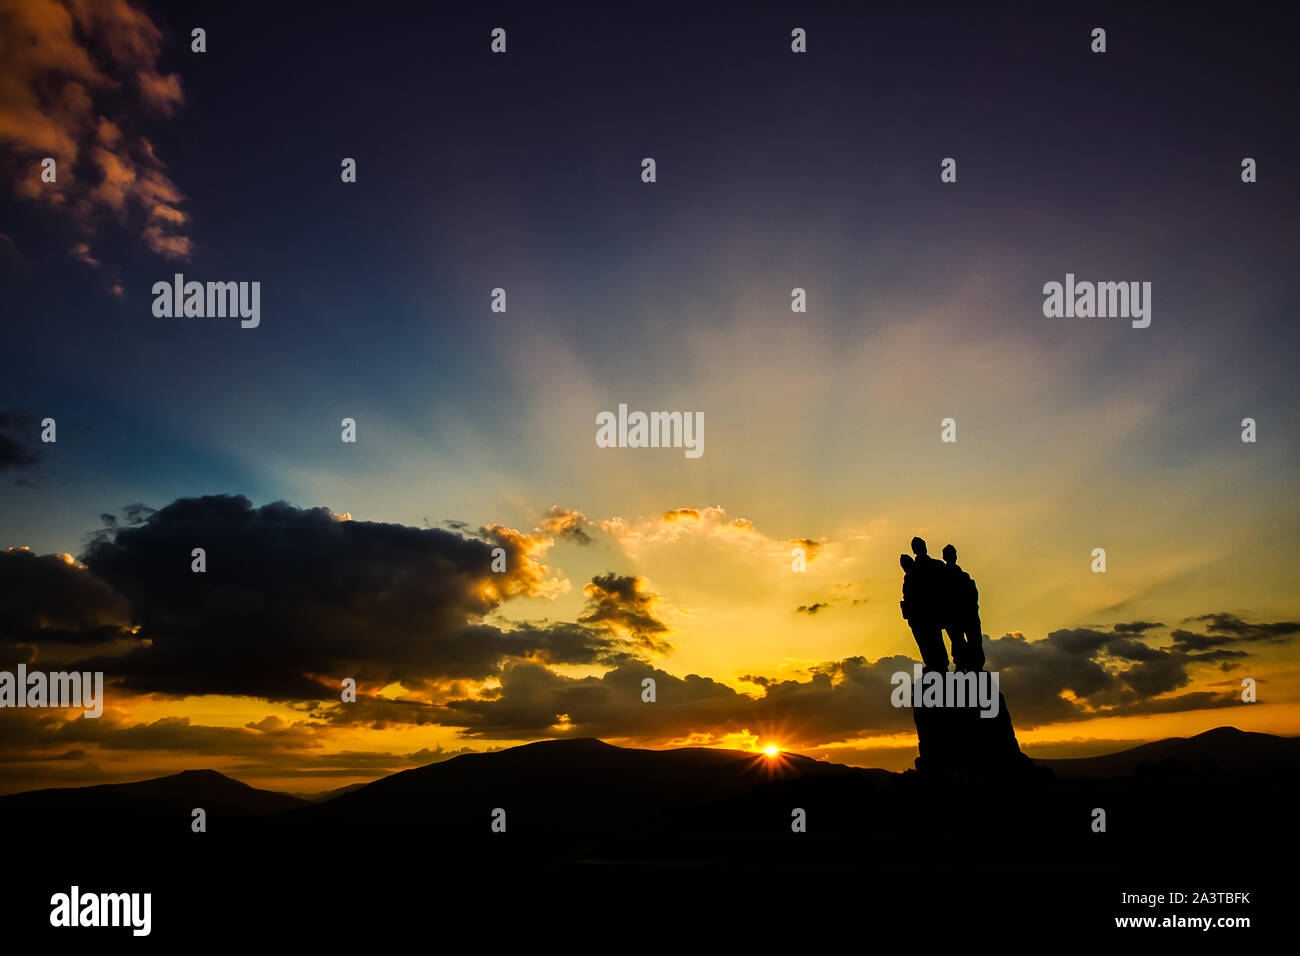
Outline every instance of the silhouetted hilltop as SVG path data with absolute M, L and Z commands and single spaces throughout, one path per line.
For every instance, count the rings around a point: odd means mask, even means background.
M 44 789 L 0 796 L 0 820 L 50 813 L 95 812 L 152 815 L 202 807 L 211 814 L 257 818 L 291 811 L 295 817 L 386 820 L 469 813 L 474 820 L 496 807 L 506 808 L 512 822 L 534 814 L 581 828 L 628 823 L 684 808 L 747 800 L 767 794 L 852 794 L 901 788 L 912 775 L 852 767 L 788 753 L 772 757 L 751 752 L 705 748 L 654 750 L 618 747 L 593 738 L 542 741 L 482 754 L 469 754 L 309 797 L 258 789 L 212 770 L 195 770 L 132 783 Z M 1143 781 L 1190 775 L 1214 777 L 1300 773 L 1300 739 L 1222 727 L 1188 738 L 1170 738 L 1095 758 L 1035 759 L 1034 763 L 1051 769 L 1060 781 Z
M 354 791 L 368 785 L 368 781 L 363 781 L 316 793 L 291 792 L 290 795 L 308 803 L 324 803 L 346 793 Z
M 749 752 L 703 748 L 649 750 L 617 747 L 593 738 L 541 741 L 485 754 L 464 754 L 442 762 L 394 774 L 296 814 L 356 820 L 436 817 L 481 821 L 485 832 L 492 809 L 505 808 L 512 830 L 594 830 L 650 818 L 670 808 L 704 804 L 742 795 L 772 782 L 819 776 L 868 781 L 892 778 L 893 774 L 829 763 L 794 754 L 773 757 Z
M 1300 772 L 1300 738 L 1242 731 L 1230 726 L 1224 726 L 1187 738 L 1168 738 L 1115 753 L 1087 758 L 1035 759 L 1036 763 L 1047 766 L 1062 780 L 1087 779 L 1116 779 L 1147 774 L 1170 775 L 1185 773 L 1196 775 L 1251 775 Z
M 105 878 L 117 879 L 124 860 L 139 860 L 140 879 L 151 878 L 162 859 L 201 860 L 215 882 L 238 877 L 252 854 L 274 853 L 311 871 L 335 865 L 338 848 L 381 848 L 391 859 L 478 860 L 494 874 L 535 865 L 690 867 L 843 867 L 882 857 L 901 867 L 1069 866 L 1080 871 L 1158 861 L 1173 872 L 1219 864 L 1241 845 L 1294 844 L 1293 789 L 1261 776 L 1262 786 L 1243 786 L 1241 777 L 1223 776 L 1211 757 L 1237 753 L 1243 773 L 1297 765 L 1294 740 L 1225 729 L 1188 740 L 1169 740 L 1117 755 L 1114 779 L 1055 779 L 1048 772 L 968 776 L 860 769 L 795 755 L 694 748 L 656 751 L 613 746 L 594 739 L 544 741 L 489 753 L 469 754 L 392 775 L 318 804 L 255 789 L 209 770 L 136 783 L 33 792 L 0 798 L 0 825 L 32 854 L 49 854 L 51 841 L 92 841 Z M 1195 838 L 1207 810 L 1232 823 L 1233 840 L 1207 843 Z M 1195 800 L 1186 799 L 1194 760 L 1170 774 L 1166 757 L 1201 753 L 1212 772 L 1195 779 Z M 192 833 L 189 812 L 196 806 L 207 810 L 207 833 Z M 47 875 L 49 886 L 68 885 L 55 853 Z M 505 810 L 506 832 L 492 828 L 497 809 Z M 1093 829 L 1098 809 L 1105 812 L 1105 831 Z M 979 857 L 974 845 L 996 847 Z M 1141 765 L 1164 770 L 1128 773 Z
M 189 770 L 170 776 L 130 783 L 36 790 L 0 797 L 0 820 L 30 820 L 46 816 L 75 817 L 84 824 L 95 817 L 135 816 L 155 818 L 177 816 L 187 821 L 193 808 L 202 808 L 211 816 L 260 816 L 278 813 L 305 805 L 305 801 L 285 794 L 255 788 L 212 770 Z
M 976 777 L 860 769 L 798 756 L 693 748 L 657 751 L 617 747 L 592 739 L 545 741 L 490 753 L 468 754 L 387 777 L 317 804 L 247 786 L 208 770 L 134 783 L 31 792 L 0 798 L 0 825 L 24 871 L 19 909 L 44 915 L 52 895 L 71 886 L 152 890 L 158 926 L 186 932 L 210 916 L 205 906 L 239 888 L 241 919 L 282 920 L 287 904 L 296 912 L 316 913 L 320 877 L 345 890 L 351 912 L 387 912 L 397 901 L 414 922 L 431 915 L 429 886 L 437 886 L 443 912 L 492 923 L 515 915 L 497 906 L 505 881 L 520 899 L 555 892 L 536 918 L 546 920 L 611 885 L 627 898 L 713 900 L 724 886 L 760 907 L 765 899 L 822 906 L 832 896 L 849 913 L 886 891 L 891 915 L 911 904 L 917 919 L 950 918 L 971 880 L 991 880 L 1024 906 L 1015 926 L 1043 915 L 1057 929 L 1068 902 L 1106 915 L 1125 886 L 1213 885 L 1240 860 L 1241 846 L 1267 846 L 1284 854 L 1298 843 L 1293 789 L 1265 776 L 1258 787 L 1215 772 L 1194 781 L 1165 773 L 1138 773 L 1112 779 L 1055 779 L 1046 773 Z M 1294 740 L 1223 729 L 1188 740 L 1168 740 L 1116 755 L 1115 771 L 1163 763 L 1172 754 L 1245 754 L 1242 769 L 1296 765 Z M 199 805 L 208 811 L 207 832 L 192 832 L 190 810 Z M 1242 891 L 1258 887 L 1249 867 L 1232 885 Z M 491 828 L 496 807 L 506 811 L 507 832 Z M 419 878 L 404 877 L 419 860 Z

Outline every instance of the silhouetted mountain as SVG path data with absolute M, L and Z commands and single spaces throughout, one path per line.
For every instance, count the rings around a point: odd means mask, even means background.
M 485 754 L 464 754 L 432 765 L 400 772 L 298 812 L 302 815 L 354 820 L 432 818 L 481 820 L 486 833 L 492 809 L 505 808 L 510 827 L 525 832 L 565 830 L 592 831 L 648 819 L 670 808 L 698 805 L 739 796 L 771 782 L 811 777 L 831 777 L 869 782 L 891 778 L 890 772 L 855 768 L 786 753 L 773 757 L 747 752 L 702 748 L 647 750 L 617 747 L 592 738 L 538 742 Z
M 178 818 L 188 820 L 193 808 L 203 808 L 210 817 L 247 817 L 274 814 L 305 805 L 305 801 L 282 793 L 257 789 L 212 770 L 189 770 L 170 776 L 131 783 L 37 790 L 0 797 L 0 820 L 23 820 L 45 817 L 75 818 L 83 824 L 104 817 Z
M 1093 779 L 1114 779 L 1144 775 L 1238 775 L 1293 774 L 1300 770 L 1300 738 L 1241 731 L 1229 725 L 1188 738 L 1168 738 L 1115 753 L 1087 758 L 1036 759 L 1035 762 L 1049 768 L 1062 780 Z
M 21 912 L 47 913 L 51 895 L 71 886 L 152 890 L 158 931 L 187 932 L 210 917 L 210 903 L 238 891 L 240 918 L 250 925 L 318 911 L 322 880 L 346 895 L 348 913 L 402 911 L 415 927 L 432 918 L 490 927 L 504 919 L 550 920 L 616 886 L 620 906 L 648 899 L 652 907 L 680 899 L 716 905 L 822 907 L 849 912 L 883 898 L 892 918 L 923 925 L 941 912 L 947 918 L 986 919 L 965 893 L 973 881 L 988 881 L 1017 906 L 1016 928 L 1038 918 L 1055 931 L 1078 906 L 1107 915 L 1125 887 L 1216 885 L 1240 860 L 1241 847 L 1266 846 L 1285 856 L 1298 843 L 1292 786 L 1243 786 L 1241 779 L 1207 775 L 1192 781 L 1158 773 L 1097 780 L 1016 774 L 977 778 L 858 769 L 803 757 L 693 748 L 663 751 L 626 749 L 587 739 L 541 742 L 491 753 L 471 754 L 392 775 L 317 805 L 251 788 L 207 770 L 132 784 L 40 791 L 0 798 L 0 817 L 10 854 L 24 862 L 24 879 L 16 890 Z M 1187 741 L 1171 740 L 1135 750 L 1159 766 L 1190 745 L 1292 750 L 1291 741 L 1224 729 Z M 1234 876 L 1233 890 L 1258 890 L 1258 867 Z M 192 833 L 189 810 L 208 809 L 208 832 Z M 506 810 L 507 832 L 491 830 L 493 809 Z
M 352 784 L 317 793 L 306 793 L 294 792 L 289 794 L 308 803 L 324 803 L 344 794 L 349 793 L 368 785 L 368 782 L 359 782 Z
M 258 789 L 211 770 L 196 770 L 133 783 L 46 789 L 0 796 L 0 819 L 41 813 L 88 812 L 152 814 L 203 807 L 210 814 L 250 817 L 296 811 L 295 816 L 385 820 L 467 814 L 485 818 L 495 806 L 506 809 L 512 824 L 535 817 L 566 828 L 587 829 L 623 825 L 686 809 L 775 792 L 863 792 L 899 786 L 910 775 L 840 765 L 785 752 L 774 758 L 749 752 L 706 748 L 651 750 L 618 747 L 590 737 L 538 742 L 483 754 L 469 754 L 309 797 Z M 1221 727 L 1190 738 L 1171 738 L 1098 757 L 1034 760 L 1053 771 L 1061 781 L 1110 780 L 1187 774 L 1218 776 L 1300 772 L 1300 739 Z

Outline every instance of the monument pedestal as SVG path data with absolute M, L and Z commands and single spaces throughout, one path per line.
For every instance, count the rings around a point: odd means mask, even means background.
M 997 711 L 989 716 L 989 708 L 982 708 L 978 702 L 958 702 L 945 698 L 940 706 L 913 706 L 913 716 L 918 735 L 920 755 L 915 762 L 917 771 L 927 778 L 966 780 L 1000 779 L 1045 772 L 1020 751 L 1005 698 L 999 692 Z

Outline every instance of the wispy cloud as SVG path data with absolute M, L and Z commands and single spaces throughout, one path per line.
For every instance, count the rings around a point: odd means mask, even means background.
M 726 509 L 717 505 L 703 508 L 687 507 L 672 509 L 651 517 L 644 517 L 629 521 L 617 516 L 601 522 L 601 529 L 611 535 L 629 556 L 636 556 L 646 549 L 675 543 L 684 537 L 697 536 L 723 542 L 753 553 L 788 559 L 794 546 L 803 548 L 810 563 L 829 546 L 824 542 L 806 538 L 792 539 L 776 539 L 762 533 L 746 518 L 727 518 Z

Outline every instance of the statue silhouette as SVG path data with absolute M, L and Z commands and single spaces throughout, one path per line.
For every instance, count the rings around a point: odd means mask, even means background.
M 911 704 L 918 740 L 917 771 L 929 779 L 968 780 L 1043 775 L 1020 750 L 1009 710 L 994 673 L 982 673 L 985 662 L 978 608 L 978 590 L 972 577 L 958 565 L 956 548 L 948 544 L 943 550 L 943 562 L 929 556 L 925 540 L 916 536 L 911 543 L 914 555 L 899 555 L 904 575 L 901 608 L 920 649 L 926 681 L 932 671 L 946 675 L 938 686 L 938 700 L 921 705 Z M 957 688 L 988 688 L 998 701 L 995 711 Z M 943 630 L 949 633 L 956 670 L 968 674 L 947 673 L 948 659 Z
M 942 633 L 946 630 L 952 645 L 952 661 L 958 671 L 978 671 L 983 669 L 985 661 L 978 610 L 978 590 L 972 577 L 956 563 L 956 548 L 949 543 L 943 550 L 944 562 L 929 557 L 927 543 L 921 537 L 913 537 L 911 546 L 915 556 L 900 555 L 900 563 L 904 571 L 902 612 L 913 632 L 926 670 L 948 671 L 948 656 Z
M 978 608 L 978 590 L 973 578 L 957 564 L 957 551 L 951 543 L 943 548 L 944 569 L 943 606 L 943 622 L 953 646 L 953 662 L 958 670 L 978 671 L 983 669 L 985 662 Z
M 917 559 L 905 554 L 900 556 L 900 564 L 904 571 L 903 588 L 903 599 L 900 603 L 902 614 L 909 624 L 921 654 L 925 671 L 947 672 L 948 658 L 942 635 L 939 607 L 939 580 L 936 568 L 930 566 L 940 564 L 925 555 L 925 543 L 916 537 L 913 541 L 913 550 L 921 543 Z

